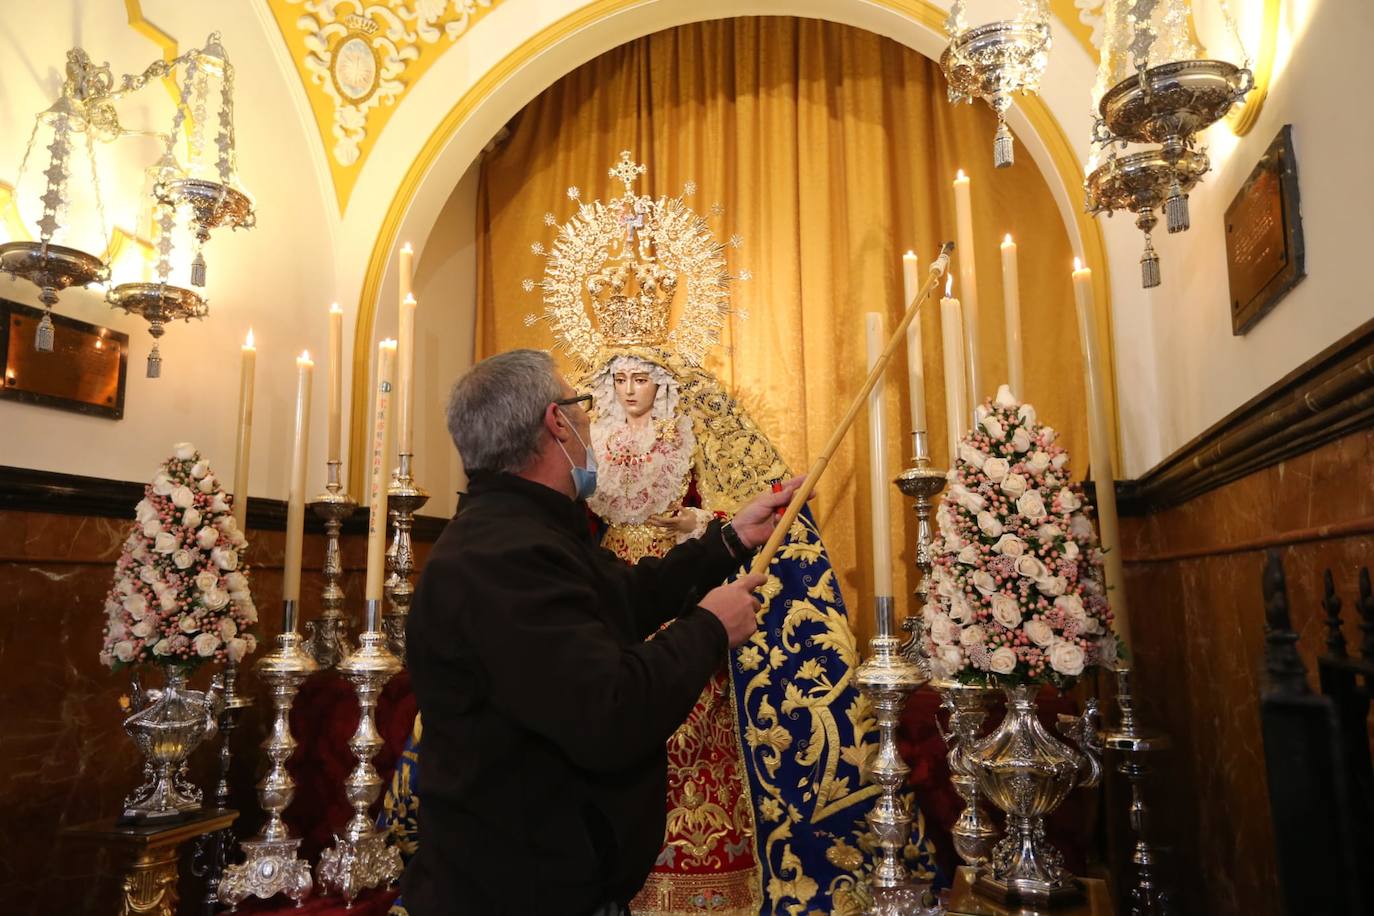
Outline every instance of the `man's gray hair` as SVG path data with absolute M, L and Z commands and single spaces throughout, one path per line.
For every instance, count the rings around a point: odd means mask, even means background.
M 520 472 L 537 456 L 541 446 L 543 416 L 548 404 L 565 396 L 555 365 L 548 352 L 529 349 L 517 349 L 484 359 L 463 374 L 453 386 L 447 408 L 447 426 L 467 472 L 480 470 Z

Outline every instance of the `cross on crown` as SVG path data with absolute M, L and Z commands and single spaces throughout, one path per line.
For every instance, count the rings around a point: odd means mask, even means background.
M 624 183 L 626 194 L 632 193 L 632 186 L 637 177 L 646 171 L 646 167 L 641 164 L 637 164 L 632 161 L 632 156 L 630 150 L 625 150 L 620 153 L 619 163 L 608 170 L 608 176 Z

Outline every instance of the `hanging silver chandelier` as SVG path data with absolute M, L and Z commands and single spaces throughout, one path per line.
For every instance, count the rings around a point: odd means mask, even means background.
M 975 98 L 985 100 L 997 115 L 998 127 L 994 139 L 994 164 L 998 169 L 1014 164 L 1014 139 L 1005 120 L 1014 93 L 1037 93 L 1051 44 L 1047 0 L 1019 0 L 1019 15 L 1014 19 L 990 22 L 970 28 L 966 24 L 964 14 L 965 0 L 954 0 L 946 24 L 950 42 L 939 62 L 947 81 L 949 102 L 971 102 Z

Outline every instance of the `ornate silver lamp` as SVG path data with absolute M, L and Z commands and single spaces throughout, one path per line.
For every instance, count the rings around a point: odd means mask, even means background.
M 399 851 L 387 842 L 389 833 L 376 828 L 368 814 L 370 806 L 380 794 L 383 784 L 372 762 L 384 743 L 375 727 L 375 709 L 378 696 L 384 684 L 402 668 L 401 661 L 387 649 L 385 636 L 380 629 L 380 601 L 367 601 L 365 632 L 359 634 L 359 647 L 338 666 L 338 672 L 352 683 L 358 698 L 360 711 L 359 724 L 348 744 L 358 762 L 345 781 L 345 793 L 355 812 L 341 835 L 336 835 L 334 845 L 323 851 L 317 870 L 318 883 L 325 890 L 343 895 L 350 905 L 362 889 L 388 885 L 399 879 L 403 867 Z
M 994 141 L 994 164 L 998 169 L 1014 164 L 1014 140 L 1005 119 L 1015 93 L 1037 93 L 1051 44 L 1048 7 L 1045 0 L 1019 0 L 1019 15 L 1014 19 L 990 22 L 969 29 L 964 20 L 965 0 L 954 0 L 945 25 L 950 41 L 939 62 L 948 84 L 949 102 L 971 102 L 975 97 L 986 101 L 997 115 L 998 126 Z
M 219 885 L 219 899 L 233 908 L 251 895 L 266 899 L 283 892 L 298 904 L 309 894 L 312 886 L 309 863 L 297 857 L 301 838 L 293 837 L 282 819 L 282 814 L 294 797 L 295 784 L 285 765 L 296 745 L 290 731 L 289 714 L 296 693 L 307 676 L 317 670 L 315 663 L 301 648 L 301 636 L 296 632 L 297 610 L 296 601 L 283 601 L 283 632 L 277 637 L 274 650 L 258 660 L 255 666 L 260 677 L 269 687 L 274 713 L 271 731 L 262 746 L 271 765 L 258 785 L 259 800 L 269 819 L 255 838 L 241 842 L 245 861 L 226 867 Z
M 1138 226 L 1145 234 L 1146 245 L 1142 260 L 1142 286 L 1149 288 L 1160 284 L 1159 263 L 1150 234 L 1157 222 L 1154 211 L 1162 208 L 1169 233 L 1186 231 L 1189 227 L 1188 193 L 1210 166 L 1204 150 L 1197 148 L 1197 134 L 1225 116 L 1232 106 L 1242 102 L 1254 85 L 1248 61 L 1239 67 L 1226 61 L 1202 58 L 1190 35 L 1191 0 L 1108 0 L 1104 8 L 1105 28 L 1095 94 L 1098 116 L 1093 127 L 1093 143 L 1107 151 L 1106 161 L 1092 169 L 1086 181 L 1088 213 L 1136 212 Z M 1220 1 L 1222 15 L 1239 48 L 1238 31 L 1225 0 Z M 1117 158 L 1117 148 L 1124 150 L 1129 143 L 1152 144 L 1154 148 Z
M 388 648 L 403 664 L 406 656 L 406 625 L 414 590 L 411 580 L 415 563 L 412 535 L 414 513 L 425 505 L 430 495 L 413 480 L 411 469 L 413 454 L 403 452 L 398 455 L 398 465 L 389 484 L 387 498 L 388 514 L 394 530 L 393 539 L 387 550 L 386 559 L 388 577 L 385 583 L 385 592 L 391 608 L 383 622 Z
M 337 459 L 328 461 L 326 491 L 315 498 L 311 505 L 312 510 L 325 521 L 326 551 L 323 569 L 325 584 L 322 596 L 322 611 L 319 619 L 304 623 L 308 637 L 303 647 L 321 669 L 335 668 L 352 650 L 348 630 L 349 623 L 342 612 L 344 594 L 339 584 L 342 574 L 339 539 L 342 524 L 357 508 L 357 501 L 344 491 L 340 477 L 341 462 Z

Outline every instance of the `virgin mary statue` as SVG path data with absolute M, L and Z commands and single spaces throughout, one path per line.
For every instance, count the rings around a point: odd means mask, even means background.
M 865 887 L 873 845 L 864 817 L 877 793 L 864 769 L 877 744 L 871 710 L 852 682 L 859 656 L 835 575 L 810 512 L 802 512 L 769 568 L 756 632 L 714 676 L 687 719 L 668 742 L 667 829 L 655 869 L 630 908 L 635 915 L 860 914 L 868 902 Z M 728 517 L 757 490 L 791 475 L 770 441 L 702 363 L 728 313 L 728 277 L 721 247 L 707 226 L 679 197 L 651 199 L 630 190 L 642 170 L 625 152 L 611 174 L 625 183 L 625 195 L 608 203 L 586 203 L 556 232 L 542 283 L 546 319 L 579 370 L 581 388 L 594 394 L 593 440 L 598 469 L 598 487 L 587 503 L 603 530 L 602 545 L 628 562 L 663 554 L 677 542 L 699 535 L 713 516 Z M 907 863 L 917 877 L 934 878 L 934 858 L 916 806 Z M 413 759 L 395 779 L 413 778 Z M 394 790 L 388 806 L 406 807 Z

